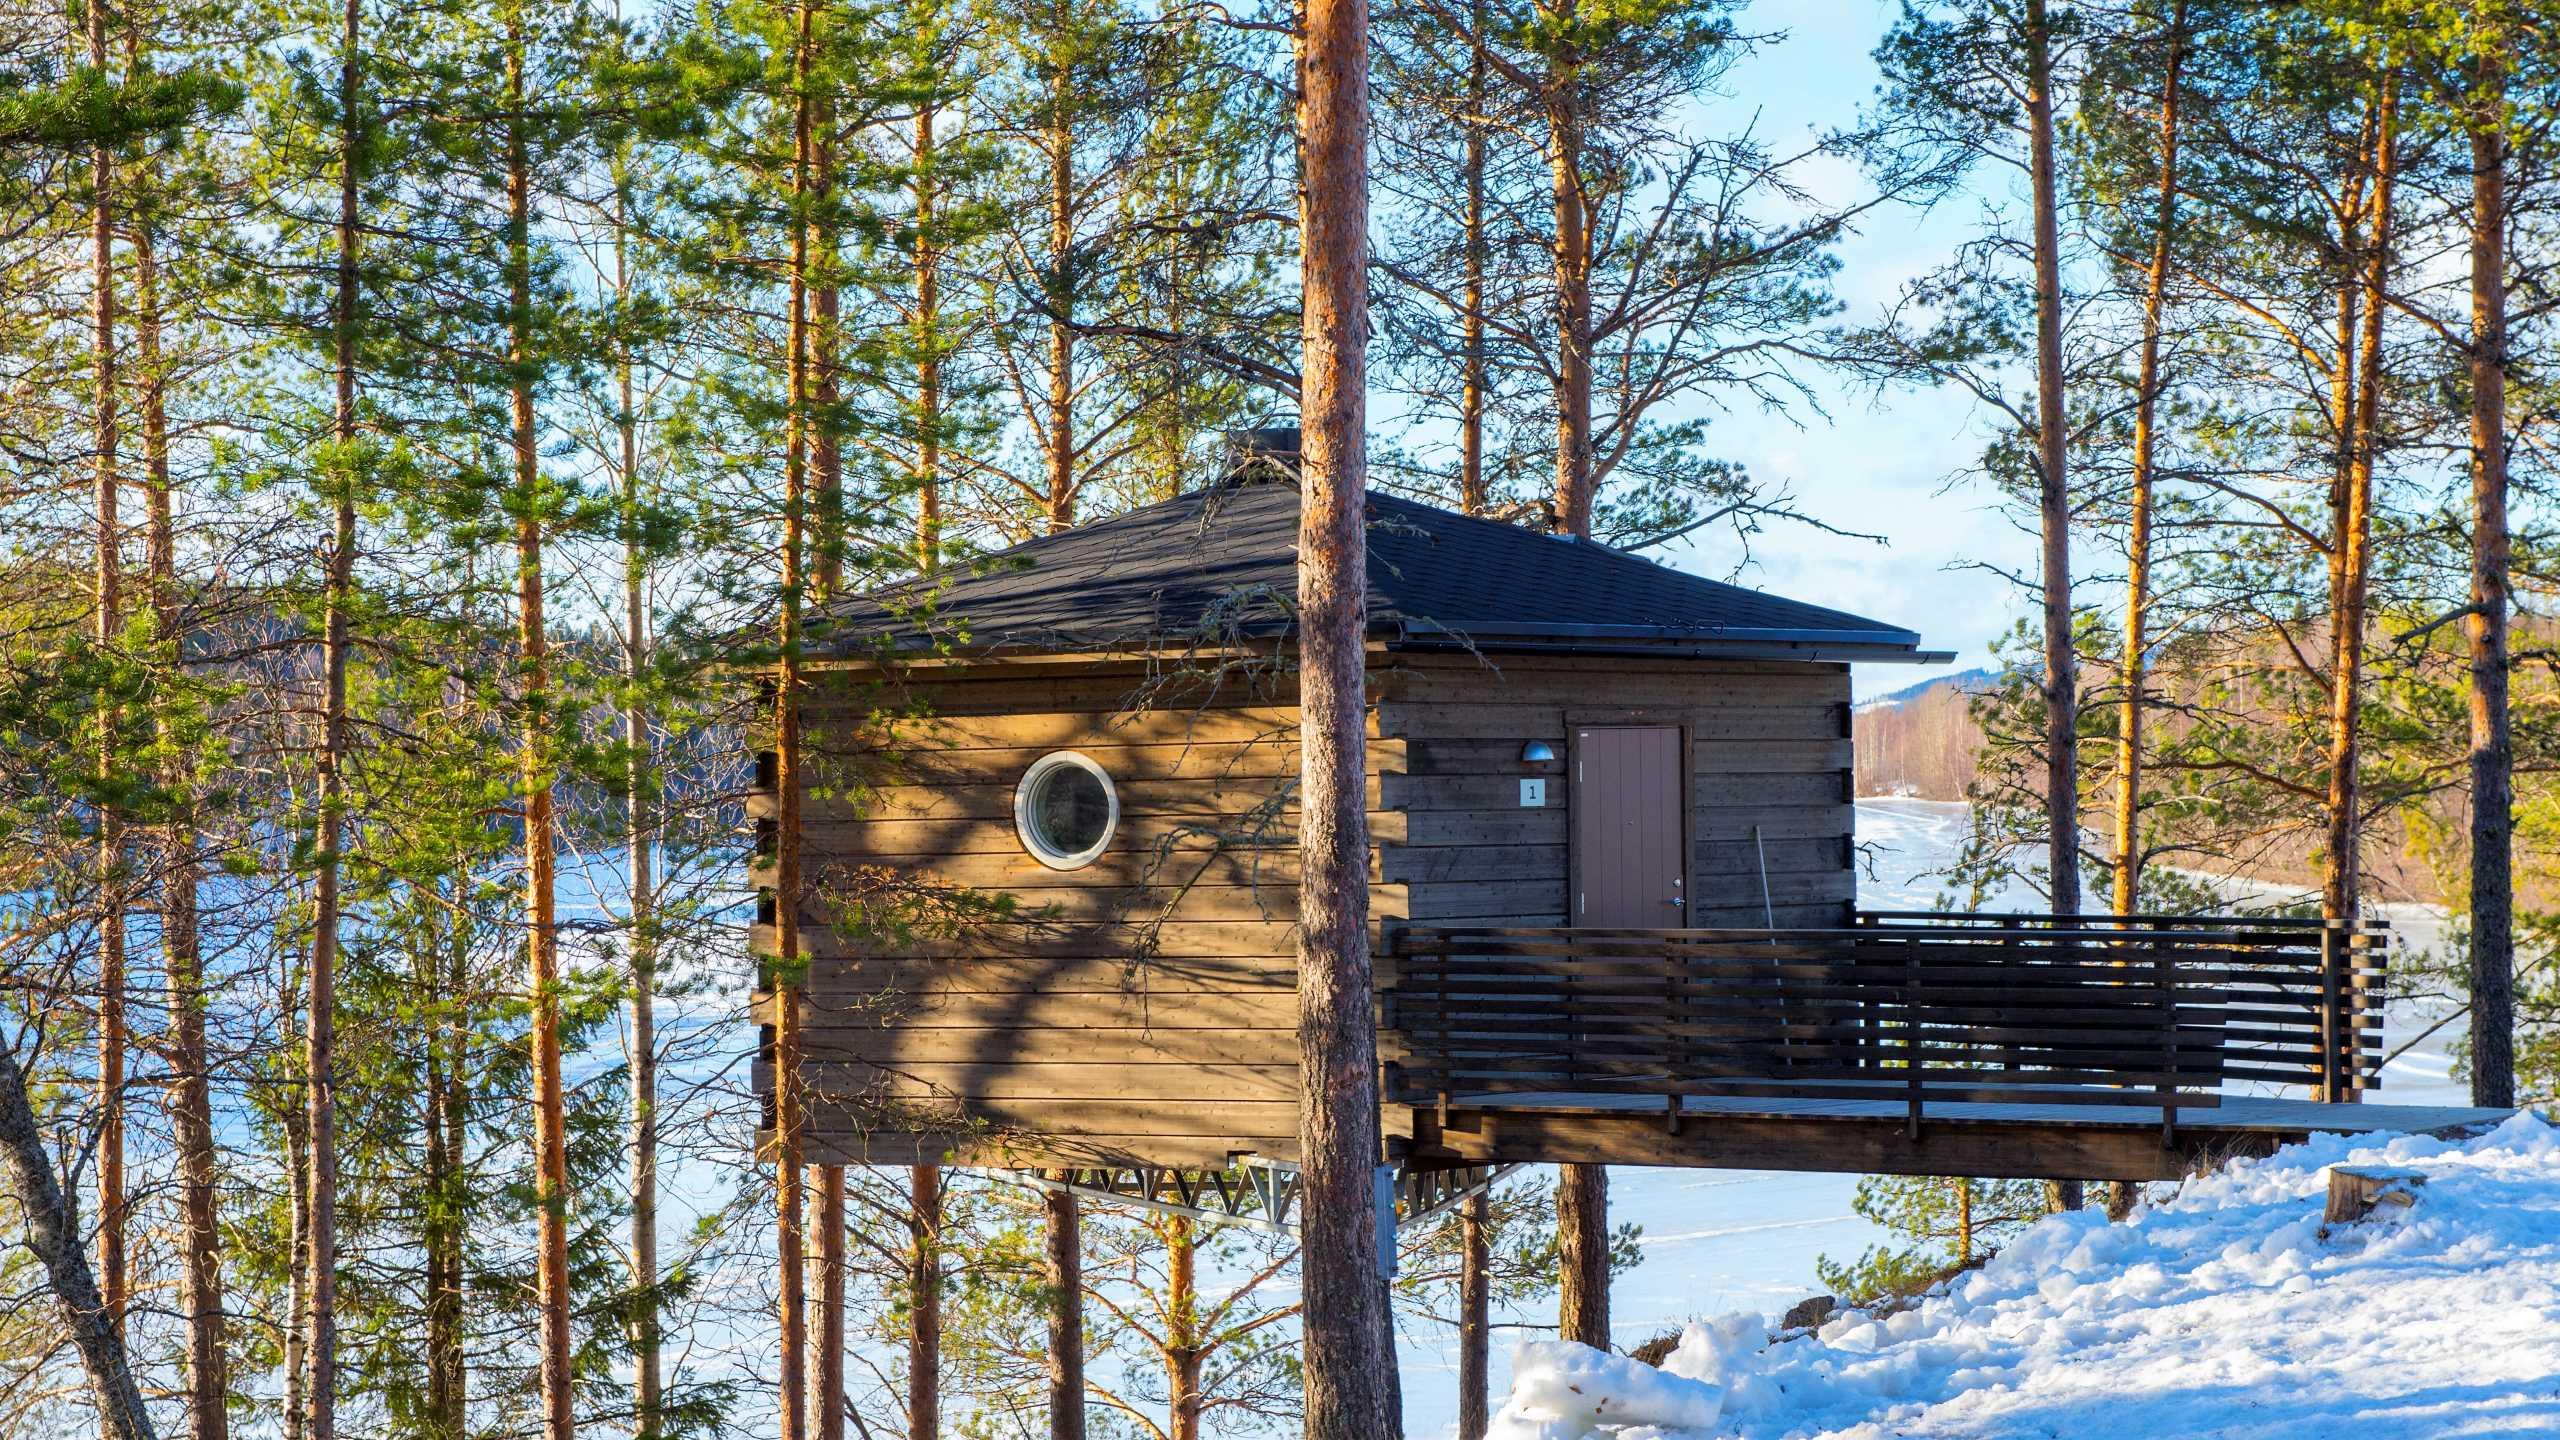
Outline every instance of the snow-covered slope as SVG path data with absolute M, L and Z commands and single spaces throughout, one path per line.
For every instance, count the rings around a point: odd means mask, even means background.
M 1745 1314 L 1691 1326 L 1662 1370 L 1565 1342 L 1529 1342 L 1514 1359 L 1514 1392 L 1494 1425 L 1494 1440 L 1689 1440 L 1693 1437 L 2215 1436 L 2250 1437 L 2560 1435 L 2560 1130 L 2523 1114 L 2471 1140 L 2324 1136 L 2260 1161 L 2239 1161 L 2118 1225 L 2093 1210 L 2047 1218 L 1983 1268 L 1883 1321 L 1852 1313 L 1815 1333 L 1766 1345 L 1767 1319 Z M 2321 1234 L 2327 1165 L 2387 1164 L 2429 1172 L 2415 1209 Z

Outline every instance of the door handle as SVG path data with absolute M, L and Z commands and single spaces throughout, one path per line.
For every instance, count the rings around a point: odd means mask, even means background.
M 1681 897 L 1672 897 L 1665 902 L 1675 907 L 1685 909 L 1685 898 Z

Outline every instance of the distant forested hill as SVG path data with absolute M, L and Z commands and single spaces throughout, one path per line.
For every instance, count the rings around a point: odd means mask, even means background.
M 1859 705 L 1852 714 L 1852 729 L 1858 793 L 1862 795 L 1897 795 L 1940 800 L 1962 800 L 1973 775 L 1983 737 L 1968 708 L 1972 695 L 1990 683 L 1991 671 L 1975 669 L 1939 676 Z

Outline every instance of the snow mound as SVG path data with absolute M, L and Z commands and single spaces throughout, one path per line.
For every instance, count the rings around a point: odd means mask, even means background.
M 1767 1317 L 1745 1314 L 1690 1326 L 1661 1369 L 1560 1340 L 1525 1343 L 1489 1440 L 1774 1440 L 1778 1437 L 2204 1436 L 2241 1437 L 2560 1435 L 2560 1131 L 2528 1112 L 2475 1139 L 2323 1135 L 2262 1160 L 2238 1160 L 2118 1225 L 2093 1210 L 2045 1218 L 1987 1265 L 1888 1318 L 1848 1312 L 1813 1334 L 1766 1345 Z M 2322 1235 L 2327 1166 L 2378 1163 L 2427 1171 L 2431 1179 L 2415 1209 Z

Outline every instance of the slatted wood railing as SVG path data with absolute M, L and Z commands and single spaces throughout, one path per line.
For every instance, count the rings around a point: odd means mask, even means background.
M 1694 1096 L 1894 1102 L 1918 1125 L 1932 1101 L 2159 1106 L 2166 1127 L 2181 1109 L 2215 1106 L 2226 1083 L 2304 1084 L 2326 1099 L 2351 1099 L 2374 1079 L 2381 1015 L 2364 998 L 2378 987 L 2387 937 L 2380 931 L 2246 917 L 2049 917 L 1880 913 L 1840 930 L 1634 930 L 1412 927 L 1395 936 L 1381 977 L 1396 1099 L 1427 1104 L 1465 1095 L 1546 1092 Z

